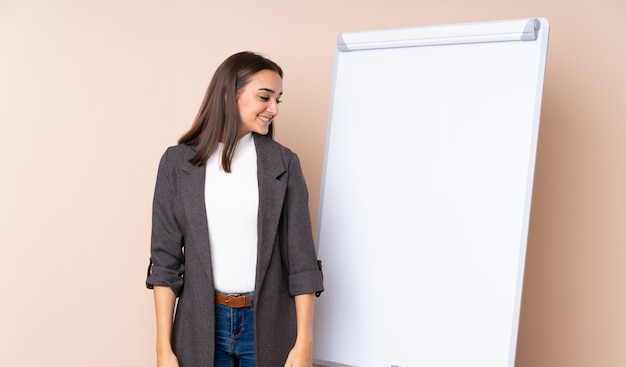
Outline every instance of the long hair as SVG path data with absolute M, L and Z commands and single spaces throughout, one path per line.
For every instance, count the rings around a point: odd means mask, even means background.
M 237 101 L 237 93 L 249 83 L 253 75 L 263 70 L 271 70 L 275 72 L 282 78 L 283 74 L 282 69 L 274 62 L 260 55 L 246 51 L 231 55 L 218 67 L 208 87 L 201 105 L 190 130 L 179 139 L 178 143 L 196 147 L 196 153 L 189 161 L 194 165 L 200 166 L 205 164 L 210 156 L 217 148 L 219 141 L 224 144 L 221 160 L 224 171 L 231 172 L 231 163 L 239 137 L 241 128 L 241 121 Z M 273 139 L 273 124 L 270 124 L 267 136 Z

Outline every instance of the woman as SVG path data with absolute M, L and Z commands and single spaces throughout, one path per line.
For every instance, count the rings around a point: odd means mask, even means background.
M 312 238 L 307 189 L 297 155 L 271 139 L 282 91 L 282 69 L 270 60 L 248 51 L 231 55 L 216 69 L 192 128 L 180 138 L 178 145 L 167 149 L 160 162 L 154 196 L 150 267 L 146 283 L 148 288 L 153 288 L 157 323 L 157 366 L 205 367 L 238 366 L 243 367 L 312 366 L 312 350 L 314 297 L 323 291 L 321 266 L 317 260 Z

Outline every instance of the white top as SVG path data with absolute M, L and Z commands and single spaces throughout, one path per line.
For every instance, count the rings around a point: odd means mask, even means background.
M 206 164 L 205 203 L 208 224 L 214 283 L 216 290 L 226 293 L 236 293 L 253 292 L 255 285 L 255 275 L 257 255 L 257 229 L 258 201 L 257 156 L 252 134 L 249 133 L 240 139 L 231 164 L 231 173 L 224 172 L 221 166 L 221 155 L 224 146 L 221 142 Z

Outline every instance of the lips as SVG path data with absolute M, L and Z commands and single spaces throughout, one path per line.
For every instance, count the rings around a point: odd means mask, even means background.
M 268 116 L 258 115 L 258 118 L 263 122 L 268 125 L 272 122 L 272 120 L 273 116 Z

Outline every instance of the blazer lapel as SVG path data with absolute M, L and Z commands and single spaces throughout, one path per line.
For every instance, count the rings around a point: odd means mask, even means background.
M 271 257 L 282 209 L 287 185 L 286 183 L 279 180 L 279 177 L 286 172 L 286 168 L 280 158 L 279 146 L 267 138 L 254 134 L 256 151 L 257 151 L 257 169 L 259 192 L 258 235 L 257 265 L 255 287 L 258 291 L 264 279 Z
M 187 217 L 190 238 L 186 239 L 186 243 L 193 243 L 196 248 L 202 264 L 212 285 L 213 281 L 209 240 L 208 227 L 205 204 L 205 190 L 206 166 L 194 166 L 188 161 L 193 156 L 194 152 L 190 147 L 189 154 L 181 168 L 180 182 L 184 206 Z

